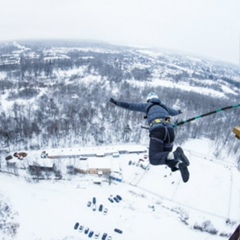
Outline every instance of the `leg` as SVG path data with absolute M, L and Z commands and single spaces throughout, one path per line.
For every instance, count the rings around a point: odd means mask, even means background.
M 173 147 L 173 144 L 175 137 L 174 129 L 171 127 L 167 127 L 168 134 L 166 139 L 165 140 L 164 146 L 164 150 L 169 152 L 169 153 L 172 151 Z M 170 154 L 168 154 L 168 156 L 165 162 L 168 167 L 171 168 L 172 171 L 176 171 L 179 169 L 177 168 L 176 167 L 177 163 L 179 162 L 172 153 L 171 153 L 171 157 Z
M 187 182 L 189 179 L 189 174 L 190 176 L 187 166 L 190 164 L 187 158 L 184 154 L 182 149 L 179 147 L 172 153 L 174 154 L 171 154 L 173 159 L 167 159 L 166 161 L 166 165 L 170 167 L 172 171 L 176 171 L 178 170 L 180 171 L 183 182 Z M 173 128 L 169 128 L 168 126 L 168 131 L 170 143 L 174 141 L 174 132 Z M 168 144 L 163 148 L 168 149 L 168 148 L 172 150 L 172 146 Z M 167 157 L 170 158 L 170 156 Z
M 171 152 L 173 148 L 173 143 L 175 139 L 175 135 L 173 127 L 167 126 L 166 128 L 167 134 L 165 139 L 164 140 L 164 151 Z
M 163 145 L 164 145 L 162 140 L 157 138 L 151 137 L 150 138 L 149 155 L 149 160 L 152 165 L 161 165 L 165 164 L 165 161 L 167 157 L 169 152 L 164 152 L 163 149 Z
M 154 165 L 160 165 L 165 164 L 165 161 L 168 155 L 169 151 L 165 151 L 164 148 L 164 140 L 166 137 L 166 128 L 162 125 L 161 125 L 156 129 L 152 130 L 150 133 L 149 155 L 149 159 L 151 164 Z

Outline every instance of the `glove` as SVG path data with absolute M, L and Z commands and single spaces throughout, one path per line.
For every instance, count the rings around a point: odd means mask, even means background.
M 178 110 L 178 114 L 182 114 L 183 112 L 180 110 Z
M 116 105 L 117 103 L 117 101 L 112 98 L 110 98 L 109 102 L 110 102 Z

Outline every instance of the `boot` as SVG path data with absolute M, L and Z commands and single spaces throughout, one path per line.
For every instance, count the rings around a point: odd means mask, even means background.
M 181 147 L 177 147 L 175 151 L 173 152 L 174 158 L 175 159 L 182 161 L 184 163 L 185 163 L 186 166 L 189 166 L 190 164 L 189 160 L 188 159 L 184 153 L 182 148 Z
M 189 173 L 187 166 L 184 162 L 177 160 L 173 159 L 171 160 L 167 159 L 169 160 L 166 160 L 166 164 L 169 168 L 170 167 L 172 172 L 179 170 L 180 171 L 183 182 L 187 182 L 189 179 L 190 174 Z
M 175 166 L 178 164 L 178 161 L 174 160 L 167 160 L 165 161 L 167 166 L 172 169 L 170 170 L 173 172 L 174 172 L 180 169 Z
M 176 165 L 178 165 L 179 171 L 180 171 L 183 182 L 184 182 L 186 183 L 189 179 L 190 174 L 189 173 L 187 166 L 184 162 L 180 162 Z
M 187 182 L 189 179 L 189 175 L 190 175 L 188 170 L 187 165 L 186 163 L 180 160 L 180 158 L 178 159 L 175 158 L 176 154 L 177 151 L 177 153 L 182 152 L 178 150 L 172 153 L 171 151 L 168 155 L 168 159 L 165 160 L 166 165 L 171 168 L 172 172 L 179 170 L 180 171 L 183 182 Z M 187 158 L 186 158 L 185 161 L 187 160 L 188 165 L 189 163 L 189 162 Z

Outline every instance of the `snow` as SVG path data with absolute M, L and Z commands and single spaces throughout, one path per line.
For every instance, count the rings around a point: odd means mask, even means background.
M 227 163 L 221 159 L 215 159 L 213 152 L 212 143 L 205 139 L 191 139 L 182 146 L 191 161 L 189 168 L 190 172 L 190 179 L 188 183 L 183 183 L 178 172 L 171 173 L 165 166 L 151 166 L 149 170 L 145 170 L 137 164 L 129 165 L 130 160 L 136 163 L 141 159 L 145 159 L 145 153 L 131 153 L 119 154 L 119 157 L 107 156 L 98 158 L 100 162 L 106 158 L 116 164 L 121 168 L 123 176 L 123 182 L 112 181 L 110 185 L 104 178 L 100 186 L 93 183 L 98 177 L 94 175 L 81 175 L 69 176 L 64 180 L 45 180 L 37 182 L 31 182 L 22 177 L 0 173 L 0 199 L 6 201 L 16 213 L 13 218 L 19 225 L 16 236 L 12 238 L 0 231 L 1 239 L 33 240 L 88 239 L 87 235 L 74 229 L 74 224 L 78 222 L 85 227 L 88 227 L 95 232 L 100 232 L 101 236 L 105 232 L 112 236 L 112 239 L 125 240 L 137 239 L 141 240 L 156 239 L 183 239 L 206 240 L 220 240 L 229 238 L 220 236 L 221 232 L 230 235 L 239 223 L 240 209 L 239 203 L 240 199 L 240 174 L 230 159 Z M 195 225 L 200 226 L 206 225 L 210 228 L 217 229 L 217 234 L 212 234 L 193 229 Z M 118 149 L 129 148 L 130 152 L 134 150 L 134 145 L 104 147 L 116 153 Z M 87 202 L 91 201 L 94 196 L 97 200 L 97 208 L 94 212 L 91 207 L 87 207 Z M 120 195 L 123 199 L 118 203 L 112 203 L 107 199 L 111 196 Z M 101 203 L 109 212 L 105 215 L 97 210 Z M 83 148 L 86 153 L 100 150 L 92 148 Z M 122 230 L 123 234 L 114 233 L 114 227 Z M 232 224 L 226 224 L 227 219 L 231 220 Z M 139 147 L 143 149 L 144 145 Z
M 6 79 L 7 74 L 4 72 L 0 72 L 0 80 L 4 79 L 5 77 Z
M 140 82 L 137 80 L 125 80 L 132 85 L 143 87 L 146 86 L 153 86 L 151 87 L 163 86 L 167 88 L 177 88 L 183 90 L 183 91 L 194 92 L 198 93 L 201 92 L 201 94 L 208 95 L 215 97 L 221 98 L 225 98 L 225 92 L 221 92 L 211 89 L 213 88 L 190 86 L 188 83 L 179 81 L 177 84 L 174 82 L 167 79 L 166 80 L 164 79 L 155 78 L 150 82 Z M 225 91 L 230 93 L 230 92 L 229 88 L 226 87 L 222 90 L 227 90 Z M 234 93 L 232 90 L 231 93 Z

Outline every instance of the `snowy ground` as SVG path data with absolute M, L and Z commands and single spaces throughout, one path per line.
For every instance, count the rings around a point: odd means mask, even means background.
M 157 239 L 179 239 L 212 240 L 228 239 L 225 235 L 233 233 L 240 220 L 240 173 L 230 160 L 226 163 L 220 160 L 216 160 L 211 154 L 210 142 L 203 140 L 196 140 L 186 143 L 183 147 L 192 163 L 189 168 L 191 176 L 188 183 L 182 183 L 179 172 L 172 173 L 163 166 L 156 167 L 152 166 L 147 171 L 135 165 L 129 165 L 129 160 L 137 161 L 143 156 L 136 154 L 124 154 L 111 160 L 118 161 L 123 171 L 124 183 L 113 182 L 110 186 L 108 182 L 103 182 L 100 186 L 92 183 L 93 176 L 82 177 L 74 176 L 68 181 L 41 181 L 37 183 L 29 183 L 24 178 L 12 176 L 0 173 L 0 199 L 5 201 L 13 210 L 11 221 L 19 223 L 16 236 L 12 238 L 0 231 L 0 239 L 35 240 L 46 240 L 89 239 L 87 235 L 74 229 L 74 224 L 78 222 L 85 227 L 88 227 L 95 232 L 100 232 L 101 236 L 105 232 L 115 240 L 129 240 L 136 239 L 140 240 Z M 216 235 L 194 229 L 194 226 L 200 226 L 212 230 L 217 230 Z M 94 212 L 87 204 L 95 196 L 97 201 L 97 208 Z M 111 196 L 120 195 L 123 199 L 118 203 L 112 203 L 107 199 Z M 101 203 L 109 212 L 105 215 L 97 210 Z M 123 230 L 122 234 L 114 232 L 114 227 Z M 225 223 L 229 218 L 230 224 Z

